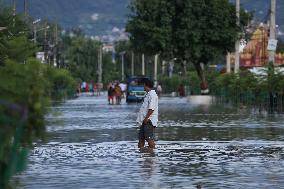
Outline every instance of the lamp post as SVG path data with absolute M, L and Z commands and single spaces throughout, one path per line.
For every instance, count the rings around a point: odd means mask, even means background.
M 28 4 L 27 0 L 24 0 L 24 14 L 26 18 L 28 15 Z
M 121 57 L 122 64 L 121 67 L 122 71 L 121 75 L 122 77 L 122 81 L 124 81 L 124 74 L 125 76 L 124 71 L 124 56 L 126 52 L 124 51 L 120 53 Z
M 16 13 L 16 0 L 14 0 L 12 1 L 13 13 L 13 27 L 15 27 L 15 25 L 16 19 L 15 21 Z

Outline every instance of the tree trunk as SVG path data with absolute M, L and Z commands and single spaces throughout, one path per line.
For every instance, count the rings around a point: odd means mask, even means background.
M 204 70 L 203 65 L 202 63 L 195 63 L 194 65 L 196 70 L 201 82 L 200 84 L 201 92 L 202 95 L 205 95 L 209 93 L 208 85 L 205 74 Z

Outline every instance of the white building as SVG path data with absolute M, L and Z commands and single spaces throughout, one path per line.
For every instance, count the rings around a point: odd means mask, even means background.
M 114 46 L 111 44 L 104 44 L 103 47 L 103 51 L 106 52 L 113 52 L 114 50 Z

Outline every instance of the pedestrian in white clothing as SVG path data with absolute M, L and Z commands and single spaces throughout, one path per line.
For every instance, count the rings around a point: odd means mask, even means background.
M 145 140 L 147 141 L 150 148 L 154 149 L 155 147 L 155 128 L 157 127 L 158 119 L 158 97 L 156 93 L 153 89 L 153 82 L 149 80 L 145 80 L 144 88 L 147 93 L 145 97 L 142 105 L 138 114 L 137 121 L 140 125 L 139 136 L 139 141 L 138 146 L 141 150 L 145 145 Z

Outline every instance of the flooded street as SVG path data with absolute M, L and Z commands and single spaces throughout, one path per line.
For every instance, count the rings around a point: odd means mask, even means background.
M 19 188 L 45 189 L 62 188 L 130 188 L 196 188 L 198 184 L 203 188 L 241 188 L 245 189 L 266 188 L 280 188 L 284 186 L 284 124 L 284 115 L 268 115 L 255 113 L 244 108 L 240 109 L 217 105 L 196 104 L 191 99 L 169 98 L 161 98 L 159 105 L 159 125 L 156 131 L 157 143 L 157 149 L 152 153 L 139 151 L 137 147 L 137 131 L 138 127 L 135 121 L 140 104 L 127 104 L 123 101 L 122 105 L 108 105 L 105 97 L 98 97 L 82 96 L 77 99 L 71 100 L 61 105 L 54 107 L 54 113 L 48 116 L 48 142 L 44 144 L 36 144 L 30 155 L 27 170 L 15 178 L 19 183 Z

